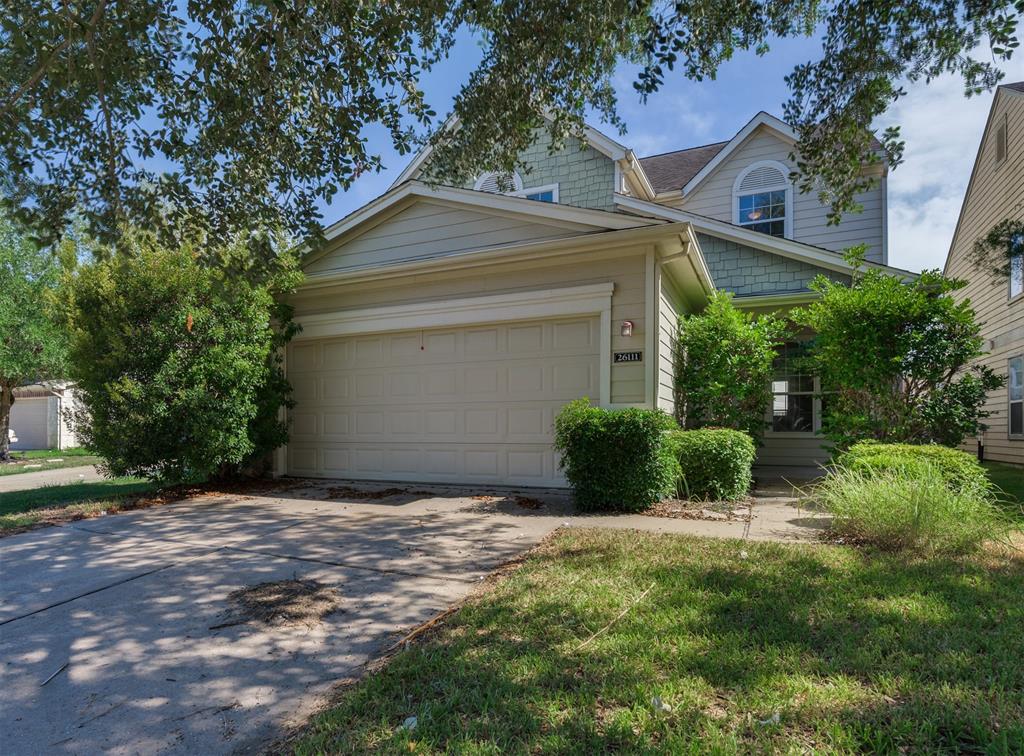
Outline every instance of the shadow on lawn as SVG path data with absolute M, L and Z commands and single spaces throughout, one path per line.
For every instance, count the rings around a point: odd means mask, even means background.
M 862 751 L 923 750 L 1014 752 L 1024 741 L 1024 634 L 1024 563 L 1016 559 L 991 568 L 970 560 L 918 560 L 824 547 L 813 549 L 743 543 L 750 557 L 738 559 L 739 544 L 633 534 L 593 535 L 573 531 L 533 558 L 525 569 L 478 603 L 467 605 L 449 627 L 427 642 L 396 657 L 387 669 L 346 693 L 337 709 L 318 718 L 298 750 L 364 751 L 413 739 L 428 749 L 566 750 L 576 752 L 817 748 Z M 580 642 L 608 623 L 652 582 L 654 591 L 581 651 Z M 649 703 L 655 694 L 673 706 L 670 714 L 657 716 Z M 393 732 L 408 715 L 419 716 L 415 734 Z
M 12 514 L 31 510 L 119 497 L 155 490 L 155 485 L 143 480 L 128 478 L 52 485 L 18 491 L 6 491 L 0 494 L 0 514 Z

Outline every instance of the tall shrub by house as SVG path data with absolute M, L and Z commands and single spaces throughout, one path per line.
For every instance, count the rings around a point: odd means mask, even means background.
M 935 443 L 953 446 L 978 432 L 987 413 L 983 410 L 986 393 L 1000 387 L 1004 381 L 989 368 L 971 364 L 984 353 L 979 324 L 968 300 L 956 302 L 951 295 L 966 283 L 949 279 L 932 270 L 911 281 L 875 269 L 856 275 L 850 285 L 820 277 L 810 285 L 821 296 L 815 302 L 792 313 L 793 320 L 817 332 L 809 355 L 828 395 L 824 404 L 823 433 L 842 448 L 863 439 L 920 444 Z
M 735 307 L 730 293 L 716 292 L 702 313 L 683 317 L 680 321 L 675 378 L 677 418 L 685 429 L 719 427 L 745 431 L 758 440 L 765 430 L 765 416 L 771 400 L 770 384 L 773 361 L 785 334 L 785 323 L 770 315 L 754 316 Z
M 294 334 L 288 310 L 277 303 L 274 295 L 294 285 L 298 275 L 288 266 L 261 283 L 224 273 L 222 268 L 202 263 L 198 251 L 188 246 L 168 250 L 141 233 L 126 236 L 117 255 L 81 266 L 65 280 L 65 313 L 70 335 L 70 360 L 83 408 L 76 419 L 80 439 L 104 458 L 111 474 L 140 475 L 164 482 L 188 481 L 234 472 L 286 441 L 286 427 L 277 418 L 279 406 L 290 404 L 290 389 L 279 364 L 278 349 Z
M 583 397 L 564 406 L 555 420 L 555 447 L 561 458 L 561 466 L 573 490 L 576 505 L 583 511 L 606 510 L 641 511 L 674 491 L 678 475 L 678 466 L 668 432 L 676 426 L 671 417 L 662 411 L 634 408 L 611 410 L 591 406 L 589 399 Z

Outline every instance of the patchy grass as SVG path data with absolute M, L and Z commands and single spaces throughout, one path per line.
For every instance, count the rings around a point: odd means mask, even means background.
M 43 450 L 21 451 L 12 452 L 13 461 L 0 464 L 0 476 L 41 471 L 100 464 L 103 460 L 83 447 L 63 450 Z
M 0 533 L 15 532 L 42 524 L 61 522 L 95 516 L 102 512 L 110 513 L 133 507 L 139 494 L 155 491 L 155 485 L 140 478 L 115 478 L 106 480 L 48 486 L 26 490 L 0 493 Z
M 317 716 L 292 745 L 296 753 L 439 752 L 645 752 L 704 753 L 1020 752 L 1024 737 L 1024 563 L 1019 554 L 925 559 L 843 547 L 767 544 L 629 532 L 565 530 L 529 556 L 523 566 L 474 599 L 430 637 L 397 654 L 385 667 L 342 693 L 335 707 Z M 398 728 L 411 715 L 418 718 L 414 730 Z M 658 712 L 654 697 L 671 709 Z

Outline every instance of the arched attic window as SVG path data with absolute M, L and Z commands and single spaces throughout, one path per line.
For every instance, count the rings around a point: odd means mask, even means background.
M 787 166 L 777 161 L 760 161 L 752 164 L 739 173 L 733 185 L 733 213 L 734 223 L 752 230 L 778 237 L 792 238 L 793 189 L 788 177 L 789 170 Z
M 474 190 L 496 193 L 517 192 L 523 190 L 523 183 L 522 179 L 518 173 L 513 171 L 512 173 L 492 172 L 487 172 L 480 175 L 477 179 L 474 185 Z

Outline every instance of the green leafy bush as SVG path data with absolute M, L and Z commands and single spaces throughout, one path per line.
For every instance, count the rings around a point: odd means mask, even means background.
M 681 426 L 687 429 L 712 427 L 729 428 L 745 431 L 755 438 L 760 438 L 765 428 L 765 415 L 771 401 L 771 378 L 778 347 L 785 336 L 785 323 L 770 315 L 754 316 L 735 307 L 731 294 L 716 291 L 703 312 L 681 318 L 679 331 L 675 377 L 677 416 Z
M 285 268 L 270 282 L 256 283 L 203 264 L 195 248 L 166 249 L 143 234 L 129 234 L 117 255 L 82 266 L 68 277 L 63 288 L 73 377 L 77 383 L 82 409 L 75 417 L 80 441 L 104 457 L 108 470 L 115 476 L 144 476 L 160 482 L 179 482 L 233 474 L 259 460 L 287 439 L 287 428 L 278 418 L 278 407 L 291 405 L 290 388 L 283 375 L 277 351 L 294 332 L 289 310 L 275 301 L 275 294 L 294 283 L 296 275 Z
M 793 321 L 816 333 L 811 348 L 811 363 L 829 393 L 822 424 L 823 434 L 842 448 L 862 440 L 955 446 L 978 433 L 990 413 L 985 408 L 987 394 L 1006 382 L 989 367 L 977 364 L 977 358 L 985 354 L 981 327 L 969 300 L 955 295 L 967 282 L 945 278 L 937 271 L 925 271 L 912 281 L 874 269 L 857 273 L 849 284 L 819 276 L 809 286 L 821 296 L 810 305 L 791 311 Z M 856 262 L 864 249 L 860 248 L 850 258 Z
M 677 431 L 671 434 L 671 443 L 680 468 L 678 487 L 681 496 L 695 500 L 732 501 L 742 498 L 749 490 L 752 480 L 752 469 L 756 448 L 752 438 L 747 433 L 729 429 L 701 429 L 686 431 Z
M 813 498 L 833 515 L 832 530 L 838 535 L 891 550 L 912 549 L 938 553 L 961 553 L 976 549 L 984 542 L 1006 536 L 1007 520 L 987 493 L 976 490 L 954 490 L 936 473 L 934 467 L 924 465 L 885 469 L 834 467 L 813 491 Z
M 837 462 L 843 467 L 863 472 L 895 472 L 906 471 L 914 475 L 930 475 L 939 477 L 947 487 L 956 492 L 988 494 L 992 488 L 985 470 L 971 453 L 938 445 L 885 444 L 868 441 L 857 443 L 838 457 Z
M 604 510 L 641 511 L 673 491 L 679 468 L 666 432 L 677 426 L 671 417 L 661 411 L 634 408 L 611 410 L 592 407 L 588 398 L 583 398 L 567 404 L 555 419 L 555 447 L 561 456 L 560 464 L 573 490 L 577 506 L 584 511 Z

